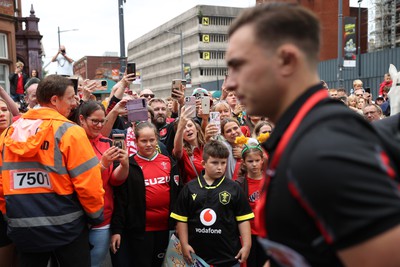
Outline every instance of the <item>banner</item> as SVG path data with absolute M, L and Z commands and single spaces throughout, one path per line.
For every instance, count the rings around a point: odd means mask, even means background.
M 163 267 L 178 267 L 176 266 L 183 267 L 209 267 L 211 266 L 204 262 L 201 258 L 194 254 L 192 254 L 193 264 L 188 264 L 184 259 L 181 247 L 181 244 L 178 238 L 173 234 L 172 233 L 165 256 L 164 260 Z
M 344 59 L 343 66 L 346 67 L 356 67 L 356 53 L 357 49 L 356 36 L 356 17 L 344 17 Z
M 190 63 L 184 63 L 184 76 L 186 80 L 186 86 L 187 88 L 191 88 L 192 86 L 192 82 L 191 67 Z

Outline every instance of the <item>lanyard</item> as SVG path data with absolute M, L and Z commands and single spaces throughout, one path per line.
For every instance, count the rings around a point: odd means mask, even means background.
M 267 237 L 266 225 L 265 220 L 265 207 L 267 199 L 267 194 L 270 182 L 275 173 L 280 161 L 281 157 L 292 137 L 298 128 L 300 124 L 311 109 L 317 105 L 320 101 L 328 97 L 328 94 L 326 90 L 319 90 L 312 95 L 302 106 L 286 130 L 278 144 L 275 152 L 272 158 L 268 168 L 266 172 L 267 175 L 264 189 L 259 201 L 256 207 L 256 226 L 258 229 L 261 237 Z

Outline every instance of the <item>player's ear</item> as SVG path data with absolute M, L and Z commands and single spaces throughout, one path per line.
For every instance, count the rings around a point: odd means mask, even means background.
M 202 160 L 201 163 L 201 164 L 204 168 L 205 166 L 206 161 Z

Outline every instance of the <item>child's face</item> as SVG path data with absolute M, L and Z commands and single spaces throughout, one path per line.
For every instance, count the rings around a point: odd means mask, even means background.
M 391 81 L 391 76 L 389 75 L 385 75 L 384 80 L 386 81 L 384 82 L 388 82 L 387 83 Z
M 222 159 L 223 158 L 215 158 L 210 156 L 207 160 L 207 161 L 202 160 L 202 164 L 205 170 L 205 175 L 209 178 L 214 180 L 220 178 L 224 175 L 226 170 L 227 160 L 226 158 Z
M 246 157 L 244 161 L 245 166 L 249 175 L 259 175 L 262 169 L 263 160 L 261 156 L 258 152 L 250 152 Z

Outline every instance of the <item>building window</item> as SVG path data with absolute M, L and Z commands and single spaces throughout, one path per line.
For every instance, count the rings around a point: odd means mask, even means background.
M 8 87 L 7 85 L 8 83 L 8 66 L 4 64 L 0 64 L 0 86 L 1 86 L 5 89 L 9 88 Z
M 200 68 L 200 75 L 203 76 L 219 76 L 224 77 L 227 72 L 227 68 L 223 68 L 218 67 L 220 68 Z
M 0 32 L 0 58 L 7 59 L 8 59 L 7 42 L 7 36 L 5 34 L 1 34 Z
M 210 25 L 227 26 L 231 24 L 234 18 L 226 17 L 209 17 L 209 25 Z

